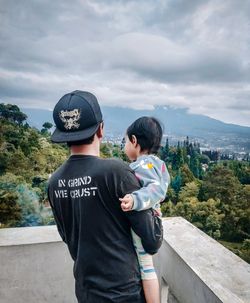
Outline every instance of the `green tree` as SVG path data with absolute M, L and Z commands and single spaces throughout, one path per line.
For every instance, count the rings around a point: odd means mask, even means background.
M 232 204 L 236 201 L 238 193 L 241 188 L 240 182 L 234 175 L 232 171 L 226 167 L 220 166 L 215 166 L 212 170 L 208 172 L 207 176 L 204 179 L 202 187 L 202 195 L 201 199 L 205 199 L 206 200 L 210 198 L 218 199 L 224 204 L 228 205 Z
M 1 132 L 2 140 L 9 143 L 14 145 L 16 149 L 17 148 L 18 148 L 22 139 L 22 135 L 23 135 L 19 127 L 18 127 L 12 123 L 9 123 L 5 121 L 4 120 L 1 124 Z
M 182 180 L 180 173 L 179 173 L 172 179 L 171 184 L 171 185 L 174 190 L 176 194 L 178 194 L 181 188 Z
M 9 104 L 5 105 L 6 104 L 2 103 L 0 105 L 0 118 L 2 118 L 14 123 L 21 124 L 27 119 L 27 115 L 21 112 L 18 106 L 16 105 Z
M 249 228 L 246 227 L 249 226 L 249 188 L 241 185 L 238 179 L 234 174 L 232 170 L 225 166 L 217 165 L 210 171 L 204 179 L 199 196 L 205 199 L 212 198 L 221 200 L 220 209 L 224 215 L 222 224 L 221 229 L 222 238 L 226 240 L 233 241 L 242 241 L 249 236 Z
M 238 202 L 233 209 L 234 213 L 234 218 L 236 226 L 235 227 L 235 236 L 238 240 L 242 240 L 250 238 L 250 185 L 243 185 L 238 196 L 237 202 Z
M 7 227 L 14 227 L 20 221 L 22 216 L 21 211 L 22 211 L 20 205 L 18 205 L 17 201 L 19 196 L 15 193 L 0 189 L 0 228 Z
M 190 157 L 190 168 L 195 177 L 199 178 L 200 176 L 201 169 L 200 165 L 199 158 L 198 154 L 195 152 L 193 152 Z
M 169 141 L 167 137 L 166 141 L 165 146 L 161 148 L 160 153 L 160 155 L 161 159 L 167 163 L 168 162 L 169 154 Z
M 53 127 L 53 124 L 49 122 L 45 122 L 42 126 L 44 127 L 42 128 L 45 128 L 49 130 L 50 129 Z
M 22 215 L 22 210 L 18 202 L 18 194 L 16 191 L 16 187 L 18 183 L 23 182 L 25 182 L 23 178 L 10 173 L 7 173 L 7 174 L 0 176 L 0 227 L 15 227 L 21 219 Z
M 209 164 L 210 163 L 210 159 L 207 155 L 203 154 L 201 155 L 200 156 L 200 163 L 205 164 Z
M 224 215 L 221 211 L 219 207 L 220 202 L 213 199 L 209 199 L 208 201 L 204 201 L 200 202 L 197 198 L 193 197 L 186 197 L 183 201 L 179 201 L 175 206 L 173 205 L 163 206 L 162 208 L 164 215 L 179 216 L 183 217 L 215 239 L 218 239 L 222 236 L 220 231 Z
M 109 143 L 102 143 L 101 146 L 100 150 L 101 154 L 102 157 L 104 158 L 108 158 L 112 156 L 112 145 Z
M 47 218 L 47 217 L 51 216 L 44 208 L 39 202 L 39 197 L 36 192 L 36 190 L 32 189 L 30 185 L 25 182 L 23 178 L 10 173 L 8 173 L 0 177 L 0 190 L 2 193 L 2 198 L 3 204 L 2 210 L 7 208 L 4 208 L 4 203 L 10 203 L 9 206 L 10 207 L 9 212 L 1 212 L 1 218 L 0 222 L 4 222 L 5 226 L 27 226 L 42 225 Z
M 250 163 L 245 161 L 241 161 L 231 160 L 229 161 L 225 161 L 224 160 L 223 165 L 226 166 L 232 170 L 234 174 L 239 180 L 242 184 L 250 184 Z
M 188 183 L 183 187 L 179 193 L 179 200 L 185 202 L 183 201 L 187 201 L 193 198 L 197 198 L 199 193 L 199 184 L 198 184 L 195 182 L 192 182 Z
M 19 145 L 25 156 L 29 156 L 35 149 L 40 148 L 39 139 L 39 135 L 38 131 L 32 128 L 28 128 L 30 129 L 25 130 L 22 135 L 20 141 Z
M 29 160 L 24 154 L 20 148 L 9 154 L 6 172 L 12 173 L 20 176 L 27 177 L 31 172 Z
M 174 203 L 174 205 L 177 201 L 177 198 L 178 196 L 175 191 L 172 187 L 171 184 L 170 184 L 168 188 L 166 197 L 165 201 L 170 201 Z
M 173 150 L 172 151 L 171 159 L 172 163 L 172 167 L 175 171 L 179 170 L 182 165 L 183 165 L 184 161 L 183 157 L 183 153 L 182 149 L 180 145 L 180 143 L 179 141 L 177 147 Z
M 182 179 L 182 183 L 181 185 L 183 186 L 188 183 L 195 181 L 195 178 L 192 172 L 189 168 L 187 164 L 185 164 L 181 167 L 180 171 L 181 179 Z
M 45 122 L 42 126 L 44 127 L 41 129 L 41 134 L 44 135 L 50 135 L 50 131 L 49 131 L 53 126 L 53 124 L 49 122 Z
M 119 158 L 123 160 L 124 161 L 129 161 L 129 160 L 126 155 L 124 151 L 123 151 L 119 145 L 115 144 L 114 144 L 111 149 L 112 155 L 112 157 Z

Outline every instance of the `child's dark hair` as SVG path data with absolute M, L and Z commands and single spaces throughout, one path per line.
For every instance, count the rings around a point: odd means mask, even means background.
M 130 141 L 132 142 L 132 135 L 134 135 L 137 139 L 137 143 L 140 145 L 141 151 L 147 151 L 150 153 L 157 153 L 160 147 L 163 133 L 162 127 L 160 123 L 156 118 L 144 116 L 144 117 L 139 118 L 128 127 L 127 131 L 127 135 Z

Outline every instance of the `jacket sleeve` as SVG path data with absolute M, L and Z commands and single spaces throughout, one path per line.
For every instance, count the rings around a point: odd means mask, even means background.
M 146 209 L 148 210 L 136 211 L 124 212 L 124 214 L 127 218 L 133 231 L 141 238 L 142 244 L 146 252 L 150 254 L 155 254 L 161 246 L 163 237 L 163 233 L 162 222 L 160 218 L 154 214 L 153 209 Z M 123 197 L 126 194 L 130 193 L 140 188 L 139 183 L 132 171 L 128 170 L 125 175 L 120 181 L 120 190 L 119 197 Z
M 144 186 L 138 190 L 133 192 L 132 194 L 134 202 L 133 209 L 139 211 L 143 210 L 148 209 L 157 205 L 160 207 L 159 203 L 163 201 L 166 195 L 169 182 L 169 175 L 166 168 L 165 164 L 163 163 L 155 163 L 150 165 L 137 166 L 136 173 L 142 184 Z

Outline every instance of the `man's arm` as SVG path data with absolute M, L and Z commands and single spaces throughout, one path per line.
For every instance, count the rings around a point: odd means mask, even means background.
M 50 192 L 49 185 L 47 191 L 48 200 L 50 204 L 53 214 L 56 224 L 58 231 L 63 241 L 66 243 L 66 237 L 64 231 L 62 227 L 62 222 L 60 222 L 60 219 L 59 219 L 53 204 L 52 200 L 53 200 L 51 196 L 50 198 Z
M 155 215 L 152 209 L 141 211 L 135 211 L 125 212 L 128 219 L 130 221 L 131 227 L 136 234 L 141 238 L 142 244 L 146 252 L 152 255 L 158 251 L 162 244 L 163 237 L 163 233 L 162 220 L 159 216 Z
M 141 238 L 142 244 L 146 252 L 150 254 L 155 254 L 161 246 L 163 237 L 163 231 L 161 219 L 157 215 L 156 217 L 151 209 L 140 211 L 132 211 L 124 213 L 129 221 L 132 229 L 137 235 Z M 133 172 L 129 169 L 124 171 L 124 175 L 120 181 L 120 191 L 119 195 L 120 197 L 137 190 L 140 188 L 138 181 L 135 176 Z

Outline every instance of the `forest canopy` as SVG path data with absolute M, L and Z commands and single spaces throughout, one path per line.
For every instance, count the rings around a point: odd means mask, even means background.
M 201 154 L 199 142 L 192 142 L 188 138 L 174 146 L 170 145 L 168 139 L 163 143 L 158 155 L 166 164 L 171 176 L 171 181 L 166 198 L 162 205 L 163 216 L 182 216 L 209 235 L 218 240 L 241 257 L 250 263 L 250 160 L 245 161 L 229 160 L 220 160 L 216 150 L 206 154 Z M 27 122 L 27 116 L 15 105 L 1 103 L 0 109 L 0 228 L 11 227 L 55 224 L 47 199 L 46 188 L 49 177 L 67 158 L 69 154 L 67 146 L 62 144 L 52 144 L 50 137 L 50 131 L 53 126 L 50 122 L 45 121 L 41 130 L 31 127 Z M 128 161 L 120 144 L 106 143 L 101 144 L 101 157 L 117 157 Z

